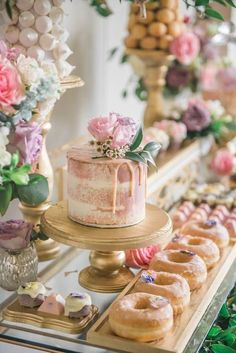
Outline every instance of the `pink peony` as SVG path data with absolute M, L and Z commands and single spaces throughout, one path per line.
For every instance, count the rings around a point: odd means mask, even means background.
M 235 89 L 236 87 L 236 67 L 228 67 L 223 69 L 222 69 L 218 72 L 217 79 L 219 83 L 221 89 Z
M 200 43 L 198 38 L 194 33 L 190 32 L 185 32 L 178 37 L 173 40 L 170 47 L 170 51 L 176 58 L 180 63 L 187 65 L 191 63 L 195 58 L 198 54 L 200 50 Z
M 89 122 L 88 126 L 88 130 L 97 141 L 104 141 L 110 137 L 112 137 L 114 129 L 117 124 L 117 115 L 112 113 L 107 117 L 98 117 L 92 118 Z
M 19 104 L 24 98 L 24 90 L 23 85 L 21 81 L 20 75 L 18 73 L 17 69 L 13 66 L 9 60 L 5 59 L 1 59 L 1 56 L 0 59 L 0 108 L 9 107 L 9 106 Z
M 118 148 L 132 143 L 133 137 L 135 136 L 138 126 L 134 119 L 128 117 L 124 117 L 116 113 L 110 113 L 108 117 L 99 117 L 91 119 L 88 126 L 89 131 L 97 141 L 101 141 L 102 142 L 109 138 L 112 138 L 112 143 L 111 148 Z
M 201 131 L 209 126 L 211 122 L 211 116 L 209 111 L 204 101 L 198 99 L 194 99 L 190 101 L 189 102 L 188 107 L 186 111 L 184 112 L 183 117 L 183 122 L 186 126 L 188 131 L 193 131 L 197 132 Z
M 33 225 L 22 220 L 10 220 L 6 222 L 0 222 L 0 247 L 5 249 L 12 250 L 19 250 L 27 247 L 30 241 L 33 227 Z
M 213 159 L 210 164 L 211 169 L 218 175 L 229 175 L 232 173 L 234 166 L 234 158 L 233 156 L 228 149 L 224 148 L 222 148 L 217 151 Z
M 29 123 L 23 122 L 25 121 L 21 121 L 16 125 L 14 133 L 9 136 L 10 143 L 7 148 L 11 153 L 18 151 L 20 155 L 20 164 L 24 164 L 26 163 L 33 164 L 37 163 L 41 152 L 42 144 L 43 140 L 42 133 L 40 126 L 35 122 Z

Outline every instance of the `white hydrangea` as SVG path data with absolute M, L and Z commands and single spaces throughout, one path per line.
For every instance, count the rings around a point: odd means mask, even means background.
M 56 66 L 53 62 L 49 61 L 44 61 L 43 63 L 42 61 L 41 67 L 44 72 L 47 76 L 51 75 L 56 76 L 58 76 L 58 74 Z
M 7 137 L 9 134 L 9 128 L 4 126 L 2 127 L 0 127 L 0 148 L 5 148 L 5 147 L 9 142 L 8 137 Z
M 212 115 L 216 118 L 220 118 L 225 113 L 225 109 L 224 108 L 219 100 L 209 100 L 205 103 L 207 103 L 207 106 L 211 114 Z
M 42 77 L 44 76 L 44 72 L 39 66 L 38 62 L 34 59 L 30 57 L 25 57 L 24 55 L 20 54 L 17 60 L 17 67 L 20 73 L 22 80 L 24 84 L 29 86 L 33 85 L 37 85 Z
M 0 167 L 4 167 L 10 165 L 11 161 L 11 155 L 8 151 L 7 152 L 5 147 L 0 147 Z
M 162 148 L 163 151 L 167 150 L 168 147 L 170 143 L 170 139 L 166 132 L 163 131 L 159 129 L 152 127 L 150 127 L 144 130 L 144 139 L 147 135 L 149 139 L 150 138 L 154 141 L 161 144 Z

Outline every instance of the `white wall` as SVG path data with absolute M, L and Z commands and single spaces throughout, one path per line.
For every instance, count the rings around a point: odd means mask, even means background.
M 106 114 L 110 111 L 116 111 L 128 115 L 140 118 L 143 112 L 143 104 L 132 96 L 125 100 L 121 96 L 121 92 L 125 85 L 132 71 L 129 65 L 119 65 L 120 54 L 108 62 L 108 54 L 110 49 L 118 46 L 122 47 L 122 40 L 125 36 L 126 32 L 126 25 L 128 13 L 128 3 L 124 0 L 121 5 L 119 1 L 110 1 L 114 14 L 107 18 L 103 18 L 96 13 L 93 9 L 88 6 L 88 1 L 82 0 L 66 0 L 64 8 L 67 14 L 66 21 L 66 26 L 70 33 L 69 44 L 74 53 L 69 60 L 72 64 L 76 66 L 74 73 L 82 77 L 85 82 L 85 86 L 68 91 L 56 105 L 53 115 L 53 128 L 48 139 L 48 145 L 49 149 L 53 148 L 67 141 L 80 135 L 85 132 L 88 119 L 95 115 Z

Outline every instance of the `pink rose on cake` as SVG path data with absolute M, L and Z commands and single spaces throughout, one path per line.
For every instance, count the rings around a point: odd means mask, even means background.
M 134 119 L 128 117 L 124 117 L 119 114 L 115 113 L 110 113 L 108 117 L 96 117 L 90 120 L 88 126 L 88 130 L 97 141 L 103 142 L 110 139 L 112 140 L 112 148 L 118 148 L 127 145 L 131 144 L 133 138 L 136 133 L 138 126 Z
M 179 62 L 185 65 L 187 65 L 191 63 L 195 58 L 198 54 L 200 50 L 200 43 L 198 38 L 194 33 L 190 32 L 185 32 L 173 40 L 170 47 L 170 51 L 176 58 Z

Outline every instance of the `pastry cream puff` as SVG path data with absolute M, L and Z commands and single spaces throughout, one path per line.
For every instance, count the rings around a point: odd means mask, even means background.
M 39 306 L 44 302 L 46 293 L 46 289 L 42 283 L 38 282 L 29 282 L 25 284 L 20 286 L 17 291 L 19 303 L 23 306 L 33 308 L 33 307 L 37 307 Z
M 68 296 L 66 297 L 65 304 L 65 316 L 69 316 L 71 318 L 79 318 L 83 317 L 88 316 L 91 310 L 91 304 L 92 306 L 91 297 L 86 293 L 73 292 Z
M 159 37 L 163 36 L 165 33 L 166 35 L 167 29 L 166 25 L 160 22 L 154 22 L 150 24 L 148 28 L 148 31 L 152 36 Z

